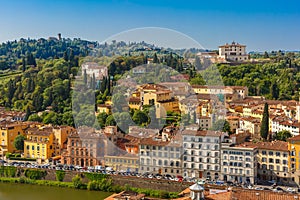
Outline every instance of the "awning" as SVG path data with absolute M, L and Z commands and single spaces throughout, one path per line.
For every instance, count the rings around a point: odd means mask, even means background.
M 61 158 L 61 156 L 56 156 L 51 158 L 54 160 L 60 160 Z

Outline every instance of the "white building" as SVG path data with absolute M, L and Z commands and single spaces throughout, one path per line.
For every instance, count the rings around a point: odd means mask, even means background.
M 256 145 L 247 145 L 243 144 L 239 145 L 235 145 L 230 142 L 226 143 L 222 143 L 221 150 L 221 179 L 225 181 L 229 181 L 242 183 L 247 182 L 252 184 L 256 183 L 257 171 L 257 157 L 258 151 Z
M 212 131 L 202 130 L 204 131 L 186 129 L 182 131 L 183 143 L 183 148 L 184 152 L 183 157 L 183 177 L 191 177 L 204 178 L 208 179 L 215 180 L 219 179 L 220 174 L 220 150 L 221 142 L 226 134 L 226 133 L 216 131 Z
M 277 133 L 281 131 L 286 130 L 290 132 L 293 136 L 296 136 L 300 134 L 300 122 L 291 120 L 290 119 L 278 116 L 279 117 L 275 117 L 271 122 L 271 127 L 272 133 Z
M 182 156 L 182 146 L 181 135 L 176 134 L 177 130 L 172 130 L 169 128 L 165 128 L 162 134 L 155 137 L 147 138 L 141 138 L 139 146 L 139 161 L 140 165 L 139 170 L 140 173 L 144 173 L 146 172 L 154 174 L 168 174 L 177 176 L 182 174 L 182 162 L 181 164 Z
M 232 44 L 227 44 L 219 46 L 219 58 L 226 61 L 236 62 L 240 62 L 247 61 L 249 58 L 248 54 L 246 52 L 246 45 L 242 45 L 238 43 L 232 42 Z
M 87 62 L 82 64 L 82 73 L 83 75 L 85 70 L 86 72 L 86 73 L 89 77 L 93 77 L 93 75 L 95 75 L 95 79 L 98 80 L 102 80 L 103 78 L 108 76 L 108 70 L 106 66 L 99 66 L 97 63 L 93 62 Z

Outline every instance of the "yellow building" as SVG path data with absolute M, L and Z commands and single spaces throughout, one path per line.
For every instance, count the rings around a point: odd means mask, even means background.
M 177 112 L 179 113 L 180 112 L 178 99 L 174 97 L 174 95 L 171 90 L 164 86 L 156 84 L 145 84 L 138 87 L 136 92 L 134 92 L 129 100 L 129 107 L 133 109 L 139 109 L 144 105 L 151 105 L 155 106 L 156 110 L 156 118 L 160 118 L 165 116 L 167 111 Z
M 72 128 L 74 127 L 68 126 L 56 126 L 58 127 L 53 127 L 53 131 L 55 140 L 54 142 L 55 148 L 55 154 L 57 155 L 61 155 L 62 151 L 62 149 L 66 148 L 67 139 L 69 134 L 76 129 Z
M 109 115 L 110 113 L 111 115 L 111 105 L 109 104 L 98 104 L 97 107 L 97 111 L 96 115 L 100 114 L 101 113 L 105 113 Z
M 288 162 L 289 158 L 288 143 L 283 141 L 273 141 L 271 142 L 260 142 L 256 143 L 258 150 L 258 177 L 260 180 L 269 181 L 274 180 L 277 182 L 284 183 L 288 184 L 293 182 L 289 168 Z
M 288 139 L 288 149 L 290 153 L 289 168 L 289 169 L 291 172 L 295 182 L 296 183 L 299 185 L 300 185 L 300 135 L 293 137 Z
M 2 122 L 4 123 L 0 123 L 0 143 L 1 141 L 0 149 L 0 154 L 3 155 L 8 152 L 11 153 L 12 153 L 16 150 L 14 146 L 14 142 L 15 138 L 19 135 L 25 135 L 25 130 L 28 126 L 28 124 L 27 123 L 13 122 Z
M 24 142 L 24 157 L 29 158 L 33 158 L 48 159 L 54 156 L 55 156 L 55 151 L 54 134 L 53 127 L 49 126 L 48 127 L 44 126 L 46 127 L 32 127 L 27 129 L 27 138 Z
M 140 98 L 136 97 L 133 97 L 129 98 L 129 102 L 128 102 L 129 104 L 129 108 L 134 109 L 140 109 L 141 105 L 141 103 Z
M 137 172 L 139 167 L 139 159 L 137 155 L 129 154 L 129 153 L 125 155 L 115 156 L 104 155 L 105 162 L 105 166 L 110 167 L 111 167 L 115 170 L 120 171 L 124 171 Z

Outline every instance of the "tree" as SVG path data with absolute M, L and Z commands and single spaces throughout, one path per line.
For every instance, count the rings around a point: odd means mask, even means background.
M 31 111 L 28 105 L 26 108 L 26 113 L 24 121 L 27 121 L 31 113 Z
M 215 131 L 221 131 L 226 132 L 230 134 L 232 134 L 229 122 L 226 120 L 221 119 L 219 120 L 218 120 L 213 124 L 211 129 Z
M 274 100 L 278 99 L 279 95 L 279 90 L 278 86 L 276 82 L 272 83 L 272 84 L 270 88 L 270 92 L 272 99 L 276 99 Z
M 269 55 L 267 51 L 265 51 L 264 54 L 264 58 L 269 58 Z
M 22 59 L 22 72 L 25 72 L 26 68 L 26 61 L 24 56 Z
M 116 124 L 116 122 L 113 115 L 109 115 L 106 119 L 105 126 L 115 126 Z
M 261 125 L 260 134 L 263 139 L 266 140 L 268 139 L 269 131 L 269 118 L 268 105 L 266 102 L 264 106 L 263 117 L 261 123 Z
M 83 80 L 85 86 L 87 86 L 87 74 L 86 69 L 84 69 Z
M 140 110 L 136 110 L 133 115 L 132 119 L 136 124 L 141 125 L 146 123 L 149 122 L 149 118 L 147 114 L 144 112 Z
M 24 149 L 24 140 L 26 139 L 25 136 L 21 135 L 19 135 L 15 138 L 14 143 L 14 147 L 18 150 L 23 151 Z
M 198 70 L 202 69 L 202 66 L 201 61 L 198 55 L 197 57 L 196 55 L 195 60 L 195 68 Z
M 99 124 L 101 128 L 104 127 L 105 127 L 106 119 L 107 121 L 108 116 L 105 112 L 101 112 L 103 113 L 98 114 L 97 119 Z
M 159 61 L 156 53 L 155 52 L 153 59 L 153 63 L 159 63 Z
M 279 132 L 275 134 L 275 139 L 278 140 L 285 141 L 289 138 L 293 136 L 292 135 L 289 131 L 285 130 L 281 130 L 283 131 L 279 131 Z

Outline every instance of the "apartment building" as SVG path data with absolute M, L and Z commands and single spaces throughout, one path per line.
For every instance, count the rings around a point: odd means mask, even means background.
M 225 181 L 229 181 L 241 183 L 248 183 L 255 184 L 257 181 L 256 176 L 257 178 L 257 158 L 258 150 L 256 146 L 252 144 L 247 144 L 243 143 L 243 144 L 236 145 L 227 140 L 227 141 L 223 142 L 221 146 L 221 179 Z
M 85 127 L 81 127 L 78 131 L 72 131 L 68 137 L 67 145 L 67 149 L 62 153 L 61 160 L 62 164 L 74 165 L 78 165 L 84 167 L 91 166 L 100 165 L 104 162 L 104 158 L 106 146 L 105 143 L 106 139 L 103 134 L 97 132 L 93 129 Z
M 140 139 L 139 150 L 139 165 L 140 163 L 139 172 L 146 172 L 163 174 L 178 175 L 182 175 L 182 156 L 183 152 L 181 135 L 177 132 L 179 131 L 172 128 L 168 127 L 163 130 L 162 135 L 157 135 L 156 137 L 144 138 Z
M 33 158 L 45 160 L 55 156 L 55 144 L 54 142 L 55 138 L 52 126 L 43 126 L 39 127 L 35 126 L 36 127 L 31 127 L 26 130 L 26 139 L 24 142 L 24 157 L 29 158 Z
M 271 142 L 261 142 L 255 143 L 258 149 L 257 159 L 258 161 L 258 171 L 257 175 L 259 180 L 268 181 L 275 180 L 276 182 L 287 183 L 291 182 L 291 178 L 288 164 L 289 156 L 288 143 L 283 141 L 273 141 Z
M 184 152 L 183 157 L 183 175 L 187 177 L 191 177 L 204 178 L 208 179 L 215 180 L 219 179 L 220 175 L 220 153 L 221 143 L 224 139 L 226 133 L 215 131 L 203 130 L 191 129 L 187 128 L 181 132 L 183 139 L 183 148 Z
M 288 139 L 288 149 L 290 153 L 289 162 L 289 169 L 291 173 L 291 175 L 293 179 L 296 184 L 300 185 L 300 135 L 299 135 Z
M 15 138 L 19 135 L 25 135 L 25 130 L 28 126 L 28 123 L 16 122 L 7 122 L 5 121 L 0 123 L 0 155 L 4 156 L 6 152 L 12 153 L 16 150 L 14 146 L 14 142 Z

